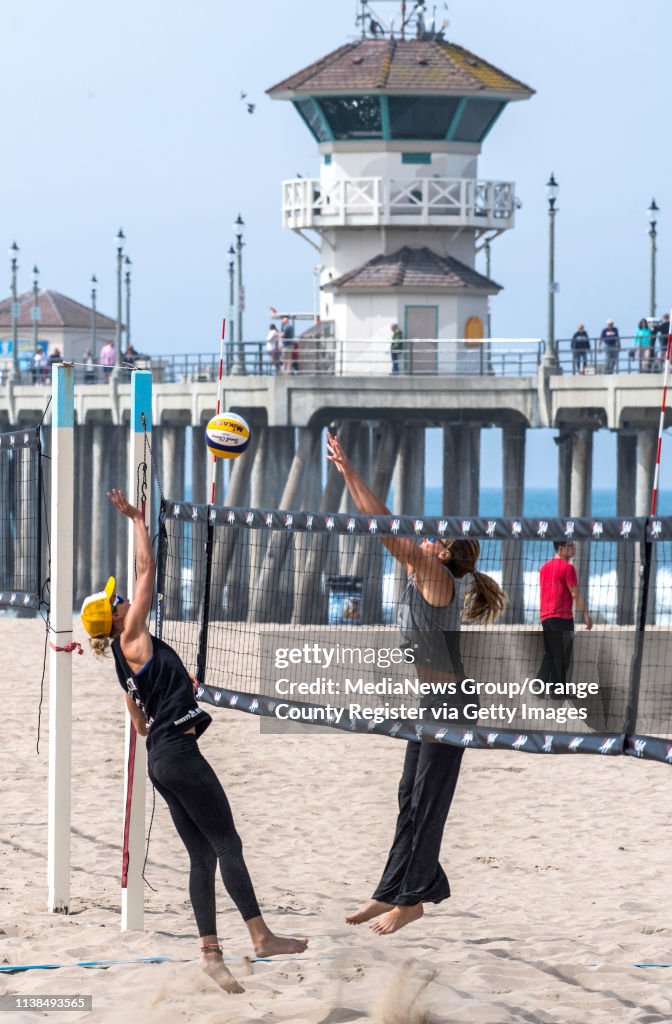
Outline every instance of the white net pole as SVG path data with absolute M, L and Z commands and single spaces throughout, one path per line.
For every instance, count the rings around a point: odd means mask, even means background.
M 72 711 L 72 652 L 66 649 L 72 640 L 73 620 L 73 529 L 74 409 L 74 365 L 61 363 L 52 367 L 52 411 L 51 422 L 52 444 L 51 501 L 50 518 L 51 524 L 50 611 L 49 698 L 48 837 L 48 911 L 56 913 L 68 913 L 70 898 L 71 765 Z
M 145 851 L 146 760 L 146 746 L 144 738 L 138 735 L 127 710 L 125 726 L 123 849 L 121 904 L 121 931 L 144 929 L 144 885 L 142 875 Z M 145 459 L 145 430 L 151 444 L 152 412 L 152 374 L 148 371 L 134 371 L 131 377 L 131 404 L 127 496 L 131 502 L 135 501 L 138 478 L 141 486 L 146 479 L 145 508 L 145 524 L 151 524 L 151 465 L 143 466 Z M 132 589 L 135 583 L 135 558 L 133 522 L 129 520 L 129 538 L 127 575 L 128 599 L 133 600 Z M 137 500 L 142 501 L 143 494 L 137 496 Z

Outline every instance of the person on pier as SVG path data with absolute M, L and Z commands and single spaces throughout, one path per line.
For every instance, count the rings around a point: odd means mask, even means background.
M 391 934 L 423 916 L 425 903 L 439 903 L 450 896 L 449 882 L 439 861 L 443 832 L 456 786 L 464 748 L 425 739 L 408 743 L 399 788 L 399 810 L 394 838 L 380 882 L 371 897 L 345 920 L 354 925 L 372 920 L 371 929 L 379 935 Z M 402 646 L 416 649 L 415 671 L 420 682 L 441 683 L 464 679 L 457 641 L 461 620 L 485 623 L 493 620 L 505 608 L 506 596 L 492 578 L 476 570 L 480 549 L 477 540 L 425 538 L 419 545 L 412 539 L 385 537 L 380 540 L 406 570 L 407 582 L 398 615 Z M 359 512 L 374 515 L 392 514 L 385 505 L 367 486 L 346 455 L 337 436 L 327 434 L 327 457 L 341 474 Z
M 126 695 L 126 703 L 137 732 L 147 737 L 148 775 L 155 788 L 165 800 L 178 833 L 190 857 L 189 893 L 200 938 L 201 963 L 204 970 L 226 991 L 237 993 L 244 991 L 224 963 L 216 931 L 215 881 L 217 861 L 227 890 L 247 926 L 256 956 L 303 953 L 308 945 L 306 939 L 278 937 L 269 928 L 261 915 L 226 795 L 216 775 L 199 750 L 198 739 L 213 720 L 195 701 L 195 682 L 174 650 L 166 643 L 149 633 L 146 623 L 151 607 L 156 562 L 141 511 L 128 502 L 122 491 L 113 489 L 107 496 L 118 511 L 133 521 L 137 572 L 133 603 L 115 593 L 115 579 L 110 577 L 104 591 L 86 598 L 82 608 L 82 621 L 95 654 L 104 654 L 111 644 L 119 682 Z

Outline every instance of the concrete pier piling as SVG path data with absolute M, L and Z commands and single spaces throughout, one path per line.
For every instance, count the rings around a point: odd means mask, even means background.
M 557 516 L 566 517 L 570 516 L 571 494 L 571 483 L 573 448 L 572 443 L 572 435 L 569 431 L 563 430 L 556 439 L 558 464 L 558 483 Z
M 162 424 L 159 445 L 161 451 L 162 475 L 162 484 L 164 492 L 170 498 L 179 498 L 185 494 L 184 479 L 185 454 L 184 449 L 184 428 L 174 425 Z M 164 616 L 169 619 L 181 619 L 183 615 L 183 572 L 192 568 L 183 565 L 179 546 L 172 554 L 172 570 L 165 582 L 164 593 Z M 184 524 L 185 534 L 188 530 L 191 524 Z
M 454 516 L 477 516 L 480 500 L 480 427 L 461 424 L 448 424 L 443 427 L 443 487 L 442 514 Z
M 294 602 L 291 620 L 293 624 L 326 624 L 328 620 L 328 594 L 326 580 L 330 570 L 338 563 L 338 538 L 324 533 L 313 535 L 310 545 L 305 548 L 305 571 L 296 579 Z M 318 509 L 319 513 L 329 513 L 339 508 L 345 488 L 343 477 L 333 465 L 328 463 L 325 487 L 321 497 Z M 340 428 L 338 432 L 342 445 L 348 456 L 352 457 L 353 441 L 359 432 L 359 424 L 347 420 Z
M 637 435 L 633 432 L 622 432 L 617 435 L 616 514 L 623 517 L 631 515 L 635 507 L 637 455 Z M 617 579 L 616 583 L 617 623 L 623 625 L 632 625 L 635 620 L 635 606 L 636 588 L 631 585 L 636 576 L 636 546 L 622 544 L 617 546 Z
M 514 518 L 522 516 L 524 505 L 526 429 L 523 423 L 512 423 L 504 426 L 502 434 L 503 474 L 503 517 Z M 501 620 L 510 623 L 519 623 L 524 621 L 524 583 L 523 570 L 524 562 L 520 555 L 520 542 L 507 541 L 502 544 L 503 576 L 502 586 L 508 597 L 508 604 Z
M 637 429 L 637 454 L 635 511 L 637 516 L 646 516 L 650 514 L 651 501 L 657 446 L 657 431 L 652 428 Z M 651 624 L 655 623 L 655 602 L 653 598 L 656 588 L 657 569 L 654 546 L 652 556 L 649 580 L 649 591 L 650 595 L 647 612 L 647 622 Z
M 90 428 L 91 458 L 91 536 L 92 570 L 94 582 L 94 589 L 100 589 L 107 580 L 101 578 L 106 572 L 110 575 L 110 534 L 109 525 L 110 519 L 109 510 L 110 506 L 106 493 L 111 484 L 108 478 L 108 460 L 106 452 L 109 424 L 95 423 Z M 84 529 L 80 528 L 75 537 L 75 544 L 80 543 L 87 525 L 83 524 Z
M 267 548 L 252 597 L 249 616 L 252 622 L 274 622 L 285 623 L 291 621 L 293 600 L 294 535 L 288 522 L 286 532 L 275 534 L 272 545 Z M 306 477 L 310 466 L 314 464 L 316 450 L 320 444 L 320 431 L 310 427 L 299 429 L 296 451 L 280 500 L 280 509 L 296 510 L 301 507 Z
M 354 556 L 350 559 L 349 574 L 361 581 L 362 589 L 361 620 L 363 624 L 374 624 L 383 622 L 383 569 L 385 549 L 379 541 L 373 543 L 370 537 L 359 537 L 354 539 Z M 372 444 L 369 449 L 371 456 L 370 486 L 373 493 L 385 499 L 391 486 L 401 440 L 401 429 L 397 423 L 383 422 L 373 433 Z
M 425 508 L 425 431 L 423 423 L 407 422 L 402 426 L 398 453 L 393 478 L 394 504 L 393 509 L 396 514 L 403 515 L 411 514 Z
M 243 620 L 247 617 L 249 580 L 248 535 L 238 530 L 217 529 L 214 534 L 215 542 L 212 571 L 210 602 L 210 617 L 213 621 L 222 620 Z M 250 446 L 245 456 L 234 461 L 230 469 L 224 502 L 227 506 L 240 507 L 249 504 L 251 474 L 259 442 L 259 435 L 253 431 Z
M 592 501 L 593 435 L 593 430 L 581 428 L 573 433 L 571 444 L 570 505 L 569 516 L 574 517 L 587 517 L 591 515 Z M 580 589 L 587 599 L 590 571 L 591 542 L 586 542 L 578 545 L 574 562 Z
M 94 557 L 91 526 L 93 511 L 93 428 L 86 424 L 77 424 L 75 428 L 75 463 L 77 506 L 74 516 L 74 547 L 75 553 L 74 568 L 75 572 L 74 589 L 76 607 L 80 606 L 86 596 L 94 591 L 92 572 Z M 97 575 L 100 575 L 97 556 L 95 558 Z

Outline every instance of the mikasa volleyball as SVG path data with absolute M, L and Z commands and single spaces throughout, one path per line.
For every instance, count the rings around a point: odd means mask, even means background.
M 207 425 L 205 433 L 207 447 L 214 457 L 226 459 L 236 458 L 245 452 L 250 444 L 251 434 L 249 426 L 244 418 L 234 413 L 221 413 L 212 418 Z

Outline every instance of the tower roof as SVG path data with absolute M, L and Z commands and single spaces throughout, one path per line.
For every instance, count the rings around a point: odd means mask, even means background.
M 423 291 L 435 290 L 458 292 L 462 290 L 475 291 L 488 294 L 495 294 L 501 290 L 501 286 L 453 257 L 439 255 L 427 247 L 412 247 L 406 246 L 391 254 L 377 256 L 360 266 L 323 286 L 324 290 L 344 290 L 351 291 L 380 290 L 392 288 L 415 289 Z
M 357 93 L 412 94 L 494 95 L 509 100 L 527 99 L 534 94 L 534 90 L 463 47 L 439 38 L 409 40 L 387 39 L 363 39 L 344 45 L 267 90 L 272 98 L 291 99 L 314 95 L 340 95 Z
M 92 309 L 56 291 L 44 289 L 38 292 L 38 301 L 40 313 L 39 325 L 43 328 L 91 328 Z M 32 290 L 17 294 L 17 301 L 20 305 L 20 314 L 17 321 L 20 328 L 33 327 L 32 310 L 34 302 L 34 294 Z M 0 329 L 12 326 L 12 297 L 0 301 Z M 116 323 L 113 319 L 97 312 L 96 317 L 96 327 L 104 329 L 114 328 Z

